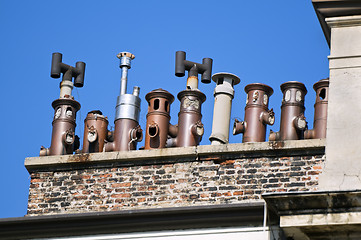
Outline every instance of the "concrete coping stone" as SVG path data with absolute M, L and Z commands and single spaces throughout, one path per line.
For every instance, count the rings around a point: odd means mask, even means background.
M 241 143 L 218 145 L 203 145 L 192 147 L 169 148 L 159 149 L 112 152 L 91 153 L 70 155 L 49 156 L 37 157 L 29 157 L 25 159 L 25 166 L 29 172 L 35 172 L 41 170 L 52 170 L 84 168 L 110 167 L 161 164 L 179 162 L 204 161 L 206 160 L 223 161 L 240 158 L 265 157 L 277 157 L 307 155 L 323 155 L 325 151 L 325 139 L 312 139 L 310 140 L 300 140 L 284 141 L 268 142 L 246 143 Z

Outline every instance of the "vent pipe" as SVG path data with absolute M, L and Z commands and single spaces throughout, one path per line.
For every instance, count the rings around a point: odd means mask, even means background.
M 116 110 L 115 122 L 114 132 L 111 133 L 113 136 L 112 142 L 107 142 L 105 145 L 105 151 L 124 151 L 135 150 L 138 142 L 142 141 L 142 130 L 139 125 L 139 118 L 141 98 L 140 100 L 139 95 L 140 88 L 136 86 L 133 89 L 133 94 L 127 94 L 127 79 L 128 71 L 131 67 L 131 62 L 135 57 L 134 55 L 128 52 L 120 52 L 117 56 L 120 60 L 120 65 L 119 65 L 122 70 L 120 93 L 117 99 Z
M 167 91 L 162 89 L 157 89 L 148 93 L 145 97 L 148 103 L 148 110 L 146 128 L 145 146 L 144 149 L 165 148 L 169 131 L 170 111 L 170 105 L 174 100 L 174 96 Z
M 210 58 L 203 58 L 202 64 L 193 62 L 186 60 L 186 53 L 182 51 L 176 51 L 175 75 L 178 77 L 184 77 L 186 69 L 188 74 L 186 90 L 180 92 L 177 96 L 180 101 L 180 111 L 178 115 L 178 125 L 170 125 L 169 130 L 170 137 L 167 142 L 167 147 L 173 147 L 171 146 L 181 147 L 194 146 L 198 145 L 202 138 L 204 132 L 204 128 L 201 120 L 202 116 L 201 111 L 201 105 L 206 100 L 206 96 L 198 90 L 198 74 L 202 74 L 201 81 L 204 83 L 210 83 L 211 79 L 212 65 L 213 60 Z
M 217 73 L 212 76 L 212 80 L 217 84 L 214 91 L 214 99 L 215 97 L 213 116 L 212 133 L 209 139 L 211 141 L 211 145 L 215 145 L 226 144 L 229 142 L 229 131 L 231 110 L 232 104 L 232 100 L 234 97 L 234 90 L 233 86 L 240 83 L 239 77 L 233 74 L 227 73 Z
M 258 83 L 253 83 L 255 84 L 250 84 L 245 87 L 245 91 L 247 94 L 247 98 L 245 110 L 245 114 L 244 121 L 235 120 L 233 130 L 233 136 L 243 132 L 243 138 L 242 142 L 264 142 L 266 137 L 266 131 L 267 125 L 273 125 L 275 119 L 273 109 L 269 110 L 268 107 L 270 97 L 273 93 L 273 89 L 269 86 L 264 84 Z
M 306 96 L 307 92 L 305 85 L 299 82 L 292 81 L 281 84 L 281 90 L 283 93 L 283 97 L 281 109 L 281 115 L 280 132 L 273 132 L 272 129 L 269 137 L 269 141 L 290 140 L 296 140 L 304 138 L 304 131 L 307 127 L 307 123 L 304 114 L 305 109 L 304 104 L 305 94 Z
M 73 86 L 78 87 L 83 87 L 84 81 L 85 68 L 86 64 L 83 62 L 77 62 L 75 67 L 70 66 L 62 62 L 62 53 L 52 53 L 51 78 L 60 78 L 61 74 L 63 74 L 62 80 L 60 84 L 60 98 L 53 101 L 52 106 L 55 112 L 52 124 L 53 127 L 52 132 L 51 144 L 50 148 L 41 147 L 40 156 L 55 155 L 60 155 L 71 154 L 79 148 L 79 138 L 75 135 L 76 119 L 76 113 L 81 107 L 79 103 L 75 101 L 72 92 Z M 72 80 L 74 77 L 74 85 Z
M 314 116 L 313 129 L 306 130 L 304 134 L 305 139 L 309 139 L 326 138 L 327 117 L 328 101 L 329 83 L 329 79 L 327 78 L 328 79 L 323 79 L 317 82 L 313 85 L 313 87 L 316 93 L 316 99 L 314 107 Z
M 83 146 L 82 153 L 86 153 L 103 152 L 104 142 L 107 136 L 107 132 L 108 122 L 107 117 L 103 116 L 101 111 L 97 110 L 88 113 L 86 118 L 84 121 L 84 133 Z

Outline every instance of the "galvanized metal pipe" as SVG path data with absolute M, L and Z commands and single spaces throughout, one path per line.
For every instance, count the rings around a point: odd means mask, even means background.
M 126 94 L 127 84 L 127 77 L 128 71 L 131 67 L 131 60 L 135 58 L 134 55 L 128 52 L 120 52 L 117 56 L 120 60 L 120 65 L 119 65 L 122 70 L 121 85 L 120 94 L 117 98 L 115 119 L 114 124 L 115 122 L 114 132 L 112 133 L 113 137 L 112 141 L 107 142 L 104 147 L 105 151 L 127 151 L 136 149 L 137 143 L 141 141 L 143 136 L 142 131 L 139 125 L 139 119 L 141 99 L 139 98 L 139 94 L 140 88 L 136 86 L 133 89 L 133 94 Z
M 120 95 L 122 95 L 126 94 L 127 90 L 127 79 L 128 69 L 127 67 L 123 67 L 121 68 L 122 70 L 121 84 L 120 91 Z
M 128 52 L 120 52 L 117 56 L 120 60 L 119 67 L 120 67 L 122 71 L 121 78 L 120 91 L 120 95 L 126 94 L 127 92 L 127 81 L 128 69 L 132 68 L 131 67 L 131 59 L 132 61 L 135 57 L 134 55 Z
M 217 85 L 214 91 L 215 102 L 214 103 L 213 119 L 212 128 L 212 133 L 209 139 L 211 141 L 211 145 L 216 145 L 225 144 L 229 142 L 229 131 L 232 101 L 234 97 L 234 90 L 233 86 L 240 83 L 239 77 L 233 74 L 227 73 L 217 73 L 212 76 L 212 79 Z

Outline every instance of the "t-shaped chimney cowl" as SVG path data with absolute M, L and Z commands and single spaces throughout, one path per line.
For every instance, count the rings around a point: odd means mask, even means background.
M 210 83 L 211 81 L 212 67 L 213 60 L 210 58 L 204 58 L 203 57 L 202 64 L 193 62 L 186 60 L 186 53 L 183 51 L 177 51 L 176 54 L 175 74 L 177 77 L 181 77 L 185 76 L 185 71 L 188 70 L 187 89 L 198 89 L 198 74 L 202 74 L 201 81 L 204 83 Z
M 61 73 L 63 73 L 63 76 L 62 81 L 72 81 L 72 78 L 74 78 L 74 86 L 77 87 L 83 87 L 84 83 L 84 79 L 85 69 L 86 64 L 83 62 L 76 62 L 76 66 L 74 67 L 71 66 L 63 63 L 62 60 L 62 54 L 57 52 L 56 52 L 52 54 L 51 75 L 52 78 L 60 78 Z
M 70 66 L 62 62 L 62 53 L 52 53 L 51 76 L 53 78 L 60 78 L 62 72 L 63 74 L 62 81 L 60 85 L 60 98 L 53 101 L 52 105 L 54 109 L 54 116 L 52 124 L 53 127 L 52 132 L 51 144 L 50 148 L 46 148 L 42 147 L 40 151 L 40 156 L 72 154 L 79 146 L 79 138 L 75 135 L 76 119 L 76 113 L 81 107 L 79 103 L 73 99 L 71 94 L 73 87 L 72 78 L 75 78 L 74 82 L 74 86 L 79 87 L 83 87 L 84 84 L 85 62 L 77 62 L 75 67 Z

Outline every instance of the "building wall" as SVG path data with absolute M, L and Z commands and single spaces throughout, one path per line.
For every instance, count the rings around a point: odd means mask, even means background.
M 269 156 L 261 157 L 254 157 L 257 151 L 242 154 L 238 153 L 218 152 L 218 156 L 223 156 L 223 160 L 211 155 L 199 156 L 195 158 L 190 157 L 180 159 L 170 156 L 166 162 L 159 163 L 155 160 L 144 162 L 131 166 L 127 163 L 109 164 L 102 166 L 98 164 L 90 163 L 76 167 L 54 170 L 49 167 L 31 172 L 31 183 L 29 193 L 28 215 L 58 214 L 103 211 L 114 211 L 128 209 L 139 209 L 163 207 L 172 207 L 238 203 L 250 201 L 261 201 L 261 194 L 272 192 L 316 191 L 318 187 L 318 176 L 321 172 L 325 158 L 323 154 L 309 154 L 306 150 L 302 153 L 302 148 L 298 148 L 297 152 L 283 151 L 279 152 L 266 149 Z

